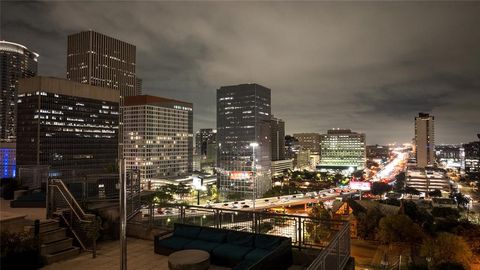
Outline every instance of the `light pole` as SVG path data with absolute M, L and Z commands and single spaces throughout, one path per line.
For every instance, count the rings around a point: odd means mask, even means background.
M 255 212 L 256 205 L 255 207 L 256 195 L 256 170 L 255 153 L 255 149 L 260 145 L 256 142 L 252 142 L 251 144 L 250 142 L 250 147 L 252 147 L 252 165 L 253 183 L 253 209 Z

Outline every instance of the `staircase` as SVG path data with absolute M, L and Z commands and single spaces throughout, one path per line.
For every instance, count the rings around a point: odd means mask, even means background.
M 72 257 L 76 255 L 81 251 L 92 252 L 94 258 L 96 253 L 96 234 L 98 231 L 98 224 L 95 215 L 85 213 L 76 200 L 62 181 L 57 179 L 49 179 L 47 187 L 47 217 L 49 220 L 40 224 L 40 231 L 41 251 L 47 262 L 50 263 Z M 71 237 L 75 238 L 75 243 L 79 245 L 78 247 L 72 246 L 73 239 L 66 235 L 67 229 Z M 64 227 L 58 226 L 60 221 Z
M 73 239 L 67 236 L 67 229 L 60 226 L 59 221 L 51 219 L 52 220 L 48 220 L 40 222 L 39 232 L 40 248 L 40 252 L 45 261 L 46 264 L 49 264 L 63 260 L 75 257 L 80 253 L 80 248 L 73 246 Z M 34 228 L 31 225 L 30 229 L 33 233 Z

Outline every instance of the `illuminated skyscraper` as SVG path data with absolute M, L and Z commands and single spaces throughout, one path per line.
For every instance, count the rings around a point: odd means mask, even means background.
M 224 86 L 217 90 L 217 141 L 219 146 L 217 159 L 218 173 L 218 182 L 219 190 L 222 195 L 234 194 L 238 197 L 252 198 L 254 187 L 256 196 L 260 196 L 271 187 L 271 130 L 270 126 L 271 116 L 271 90 L 258 84 L 240 84 L 242 85 Z M 252 166 L 252 159 L 254 155 L 256 166 Z
M 417 164 L 418 167 L 423 168 L 430 165 L 434 165 L 435 161 L 435 150 L 434 127 L 434 117 L 426 113 L 419 113 L 419 117 L 415 117 L 415 152 Z
M 118 142 L 118 110 L 119 92 L 111 89 L 82 84 L 59 78 L 45 77 L 35 77 L 19 81 L 18 102 L 17 139 L 17 166 L 30 165 L 50 165 L 49 173 L 51 177 L 63 178 L 70 180 L 90 174 L 103 173 L 107 172 L 107 168 L 116 165 Z
M 312 155 L 319 155 L 320 149 L 320 134 L 316 133 L 298 133 L 293 135 L 298 141 L 298 143 L 302 149 L 303 150 L 309 150 Z
M 360 170 L 365 167 L 366 157 L 366 145 L 365 134 L 353 132 L 348 129 L 332 129 L 327 131 L 327 134 L 322 134 L 321 136 L 320 163 L 318 167 L 321 169 L 347 169 Z
M 67 59 L 67 78 L 77 82 L 118 90 L 120 94 L 119 142 L 121 147 L 123 124 L 123 119 L 122 108 L 125 97 L 140 95 L 141 91 L 142 81 L 136 77 L 136 47 L 131 44 L 91 30 L 73 34 L 68 36 Z M 120 158 L 123 153 L 120 146 L 119 150 Z
M 128 96 L 132 96 L 137 95 L 136 64 L 136 46 L 91 30 L 73 34 L 68 36 L 67 57 L 67 79 L 82 83 L 119 90 L 121 98 Z
M 273 117 L 272 116 L 271 123 L 271 131 L 272 153 L 271 155 L 272 161 L 284 160 L 285 158 L 285 122 L 281 119 Z
M 151 180 L 168 177 L 182 176 L 186 175 L 192 171 L 193 161 L 193 104 L 186 102 L 160 97 L 145 95 L 133 96 L 125 98 L 124 111 L 124 155 L 127 165 L 127 169 L 139 169 L 142 180 L 146 183 Z
M 0 41 L 0 83 L 1 87 L 0 96 L 0 142 L 14 142 L 16 135 L 16 112 L 18 83 L 19 79 L 32 77 L 37 74 L 38 54 L 29 50 L 29 49 L 22 45 L 5 41 Z

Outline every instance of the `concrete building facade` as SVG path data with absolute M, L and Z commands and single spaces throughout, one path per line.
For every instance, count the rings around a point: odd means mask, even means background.
M 124 111 L 124 155 L 127 165 L 127 170 L 136 169 L 140 171 L 141 180 L 145 182 L 160 178 L 184 176 L 192 172 L 193 166 L 193 105 L 187 102 L 147 95 L 140 96 L 125 97 Z
M 415 155 L 418 168 L 424 168 L 427 166 L 431 166 L 435 164 L 435 141 L 434 120 L 434 116 L 430 115 L 426 113 L 420 113 L 415 119 Z
M 258 84 L 240 84 L 242 85 L 223 86 L 217 90 L 217 134 L 218 150 L 217 163 L 218 185 L 220 194 L 225 197 L 232 196 L 247 198 L 258 197 L 271 188 L 271 129 L 270 125 L 271 117 L 271 90 Z M 254 155 L 256 163 L 252 163 Z
M 360 170 L 365 167 L 366 159 L 366 143 L 365 134 L 361 133 L 353 132 L 349 129 L 332 129 L 327 131 L 327 134 L 321 134 L 321 152 L 319 166 L 320 169 L 341 169 L 339 170 L 348 169 Z

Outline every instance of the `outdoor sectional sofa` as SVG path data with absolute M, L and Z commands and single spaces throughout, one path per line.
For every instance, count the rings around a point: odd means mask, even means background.
M 210 259 L 212 264 L 232 267 L 232 270 L 264 270 L 273 269 L 277 270 L 287 269 L 292 263 L 292 251 L 290 238 L 261 234 L 205 227 L 175 223 L 173 233 L 165 235 L 157 235 L 154 239 L 154 249 L 155 253 L 163 255 L 168 255 L 173 252 L 186 249 L 197 249 L 204 250 L 210 253 Z

